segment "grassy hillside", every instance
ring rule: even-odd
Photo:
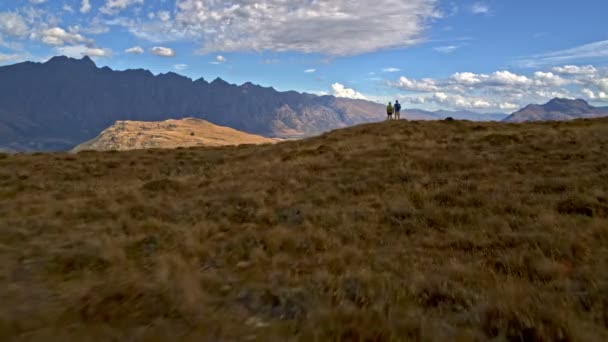
[[[95,138],[76,147],[72,151],[84,151],[88,150],[103,151],[110,151],[114,150],[121,151],[154,148],[201,147],[199,146],[212,147],[245,144],[255,144],[274,143],[276,140],[243,132],[227,127],[218,126],[204,120],[193,118],[186,118],[179,120],[167,120],[160,122],[128,121],[118,121]]]
[[[450,122],[390,122],[358,126],[307,140],[259,146],[68,154],[0,155],[0,339],[40,340],[253,341],[305,341],[498,340],[529,341],[608,340],[608,118],[562,123],[511,124]]]

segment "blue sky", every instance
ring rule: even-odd
[[[608,106],[608,26],[605,21],[608,5],[605,0],[558,1],[552,0],[462,0],[231,0],[1,0],[0,5],[0,64],[10,64],[26,60],[43,61],[55,55],[81,56],[90,55],[100,67],[106,65],[114,69],[145,68],[155,73],[176,72],[195,79],[203,77],[209,81],[217,77],[239,84],[249,81],[281,90],[293,90],[366,99],[382,102],[399,98],[408,107],[431,109],[460,109],[511,112],[528,103],[540,103],[555,97],[584,98],[594,104]]]

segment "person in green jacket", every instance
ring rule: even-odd
[[[387,112],[387,120],[392,120],[392,117],[394,112],[394,108],[391,102],[389,102],[386,110]]]

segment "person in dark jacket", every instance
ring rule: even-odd
[[[400,117],[401,105],[397,99],[394,106],[395,116],[395,120],[400,120]]]

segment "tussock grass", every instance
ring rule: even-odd
[[[0,340],[104,340],[327,341],[478,340],[543,341],[608,340],[608,119],[559,123],[509,124],[458,122],[394,122],[357,126],[306,140],[259,146],[69,154],[0,155]]]

